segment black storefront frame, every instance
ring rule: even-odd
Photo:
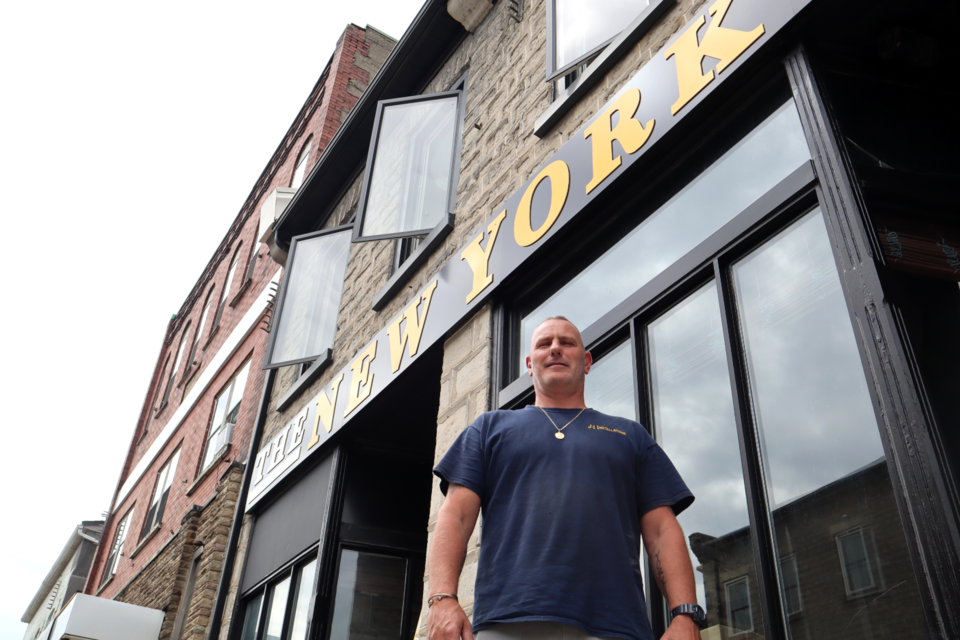
[[[812,63],[801,44],[796,46],[782,61],[812,159],[672,265],[583,331],[585,343],[592,349],[608,350],[630,335],[637,415],[647,418],[645,355],[637,324],[640,317],[652,318],[694,290],[695,284],[715,279],[718,291],[750,521],[762,619],[767,637],[788,638],[787,621],[782,609],[772,518],[766,499],[758,440],[747,396],[738,390],[747,389],[742,335],[730,319],[736,318],[729,265],[818,204],[832,245],[838,273],[874,409],[888,471],[929,631],[936,637],[960,637],[960,614],[951,603],[960,602],[960,569],[956,532],[956,514],[951,512],[948,487],[951,481],[941,466],[931,423],[924,410],[926,400],[918,367],[911,356],[903,322],[883,298],[875,257],[880,255],[852,169]],[[501,295],[496,315],[495,378],[492,385],[499,393],[497,408],[518,408],[532,399],[532,381],[513,369],[519,334],[519,319]],[[655,632],[664,630],[663,598],[647,581],[648,605]]]

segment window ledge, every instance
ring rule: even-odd
[[[656,23],[662,16],[676,4],[676,0],[651,0],[650,4],[637,17],[632,23],[619,34],[587,68],[583,74],[569,87],[559,94],[556,99],[536,121],[534,127],[534,134],[539,138],[543,138],[558,122],[568,112],[589,92]]]
[[[202,350],[206,350],[206,349],[210,344],[216,334],[218,333],[220,326],[218,323],[211,331],[207,339],[202,348]]]
[[[186,491],[185,495],[189,497],[195,492],[202,483],[214,470],[217,466],[230,452],[232,448],[232,444],[228,443],[221,448],[207,467],[200,474]]]
[[[112,583],[114,579],[116,574],[114,574],[104,583],[98,588],[94,595],[99,597],[102,592]]]
[[[530,392],[533,388],[533,379],[524,372],[520,377],[501,390],[498,395],[498,409],[503,409],[509,407],[518,401],[518,399]]]
[[[131,560],[137,556],[146,545],[162,528],[162,523],[157,523],[142,539],[134,550],[130,553],[129,557]]]
[[[420,266],[425,263],[432,253],[453,230],[455,218],[453,214],[448,214],[447,219],[439,224],[426,236],[424,240],[399,268],[393,274],[375,296],[372,308],[376,312],[380,312],[413,275]]]
[[[161,406],[155,411],[154,416],[154,418],[158,417],[164,410],[170,402],[166,401],[161,404]]]
[[[287,409],[302,393],[307,388],[315,381],[332,362],[332,350],[328,348],[324,353],[319,356],[312,366],[297,379],[291,387],[279,400],[276,409],[277,412],[281,412]]]
[[[236,295],[232,298],[228,304],[231,308],[235,308],[243,296],[250,287],[253,279],[246,279],[240,286]]]

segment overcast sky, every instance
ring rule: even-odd
[[[422,0],[361,0],[354,2],[275,0],[269,3],[173,1],[155,5],[99,0],[76,2],[6,2],[0,12],[0,167],[7,246],[2,258],[2,278],[8,294],[2,317],[4,343],[0,390],[3,438],[0,546],[0,640],[19,640],[27,628],[19,620],[74,528],[81,520],[98,520],[108,508],[170,316],[178,310],[321,73],[347,23],[371,25],[399,39],[422,4]]]

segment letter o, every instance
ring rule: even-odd
[[[568,166],[563,160],[557,160],[545,167],[530,184],[521,199],[515,216],[514,229],[515,239],[518,245],[525,247],[531,246],[543,237],[558,219],[568,197],[570,181],[570,171]],[[541,181],[550,178],[551,194],[550,208],[546,219],[537,230],[532,230],[531,213],[531,207],[534,194]]]

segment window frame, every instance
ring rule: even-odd
[[[312,149],[312,140],[313,136],[311,134],[300,147],[291,177],[290,188],[300,189],[308,174],[306,168]],[[299,184],[294,184],[297,180],[297,173],[301,166],[305,167],[300,177]]]
[[[379,101],[377,105],[374,124],[369,145],[360,197],[354,223],[352,243],[422,236],[426,236],[448,224],[448,217],[454,214],[456,206],[461,160],[466,90],[465,82],[463,88],[457,88],[447,91],[430,94],[411,96]],[[454,129],[453,151],[450,168],[446,214],[434,227],[403,232],[367,236],[362,233],[378,146],[384,111],[387,107],[452,98],[457,97],[457,105]]]
[[[156,480],[140,535],[140,542],[144,541],[155,528],[161,525],[166,506],[169,500],[169,493],[173,487],[173,480],[178,468],[182,449],[179,444],[175,451],[168,457],[166,461],[157,472]],[[154,505],[156,505],[156,511],[154,511]]]
[[[198,323],[190,353],[187,360],[187,373],[184,377],[188,377],[196,364],[195,360],[197,349],[201,342],[203,332],[206,326],[206,322],[216,285],[213,285],[208,292],[199,318]],[[200,348],[203,352],[206,347],[206,342]]]
[[[233,254],[224,283],[218,308],[211,333],[211,337],[219,329],[224,311],[229,303],[229,296],[239,263],[240,254],[243,247],[242,240],[237,246]]]
[[[119,559],[123,554],[123,549],[127,539],[132,518],[135,511],[136,503],[134,503],[128,509],[119,523],[114,533],[113,543],[111,546],[101,578],[100,586],[101,588],[110,582],[115,574],[119,563]]]
[[[554,82],[586,62],[589,67],[591,58],[597,57],[609,46],[622,37],[629,40],[631,45],[652,27],[654,22],[671,7],[676,4],[676,0],[648,0],[647,6],[640,9],[632,21],[621,31],[562,66],[557,66],[556,60],[558,40],[556,20],[557,16],[556,0],[546,0],[546,51],[545,82]],[[655,13],[654,20],[637,19],[647,15],[649,13]]]
[[[271,322],[271,328],[263,362],[262,370],[266,370],[323,359],[328,349],[332,349],[332,344],[324,348],[321,353],[276,363],[272,361],[276,343],[285,306],[290,280],[297,271],[296,266],[296,253],[299,243],[328,235],[352,231],[353,223],[296,236],[291,240],[287,263],[278,292]],[[339,304],[336,313],[339,315]],[[349,250],[347,260],[349,264]]]
[[[848,599],[854,599],[870,595],[880,590],[881,582],[877,573],[879,566],[875,554],[871,552],[875,545],[867,545],[867,536],[872,534],[871,530],[859,525],[835,534],[839,562],[844,584],[845,594]],[[845,538],[855,537],[859,539],[870,580],[870,585],[857,589],[852,589],[851,578],[848,568],[849,564],[845,556],[841,540]]]
[[[725,610],[727,626],[734,631],[730,635],[731,637],[753,632],[755,628],[749,574],[745,574],[723,582],[724,593],[725,597]],[[733,610],[731,606],[731,599],[729,595],[729,589],[732,585],[744,583],[746,588],[747,602],[747,608],[750,620],[750,629],[744,629],[736,628],[732,626],[733,618]]]
[[[269,613],[274,587],[286,579],[290,580],[282,627],[281,638],[288,639],[297,597],[299,582],[304,568],[312,562],[316,562],[313,578],[310,585],[311,591],[309,595],[311,606],[308,610],[308,620],[310,619],[309,612],[317,597],[317,586],[322,574],[320,563],[319,546],[313,545],[256,586],[238,598],[240,605],[237,610],[237,619],[240,624],[236,627],[235,640],[243,640],[243,629],[248,605],[259,596],[261,599],[254,636],[251,640],[263,640],[265,632],[265,626]],[[310,624],[307,629],[307,638],[310,638]]]
[[[236,428],[236,422],[230,436],[230,442],[225,443],[221,448],[215,451],[209,451],[211,441],[230,423],[226,422],[229,413],[224,411],[223,420],[215,432],[213,421],[215,417],[218,400],[226,393],[227,408],[231,404],[236,388],[236,381],[245,368],[247,369],[247,380],[245,380],[244,385],[249,381],[250,368],[252,364],[252,359],[247,359],[237,368],[231,377],[214,397],[214,402],[211,408],[211,415],[201,456],[198,477],[202,476],[207,469],[213,465],[220,450],[232,443],[233,434]],[[239,402],[243,403],[243,393]],[[211,455],[207,464],[208,453]]]

